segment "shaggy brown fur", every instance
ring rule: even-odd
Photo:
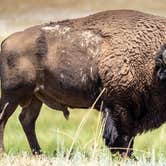
[[[117,10],[98,13],[84,18],[68,20],[46,24],[29,28],[24,31],[16,33],[10,36],[2,43],[1,50],[1,72],[2,88],[1,109],[0,132],[0,146],[3,150],[3,133],[6,122],[19,104],[24,108],[20,115],[20,120],[32,150],[35,153],[40,153],[40,148],[35,133],[35,122],[40,111],[43,102],[52,108],[62,110],[67,119],[69,114],[67,107],[76,107],[87,108],[91,106],[104,87],[105,89],[104,93],[94,108],[99,110],[102,100],[104,103],[103,110],[106,123],[103,136],[108,147],[122,147],[127,148],[128,146],[132,148],[133,144],[132,138],[137,134],[160,126],[166,119],[166,115],[164,112],[166,107],[165,96],[165,89],[157,82],[155,63],[156,53],[164,42],[166,42],[166,18],[147,14],[136,11],[124,10]],[[122,153],[126,150],[118,150]],[[132,151],[127,154],[130,155]]]

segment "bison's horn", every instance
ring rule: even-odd
[[[166,63],[166,50],[164,50],[162,54],[162,58],[165,65]]]

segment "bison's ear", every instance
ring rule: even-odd
[[[104,112],[105,126],[104,125],[103,139],[105,140],[105,144],[109,147],[110,147],[114,144],[116,139],[117,139],[118,136],[118,132],[114,122],[110,113],[106,112],[105,114]]]

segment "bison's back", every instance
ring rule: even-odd
[[[102,12],[89,16],[83,18],[68,20],[47,24],[45,24],[43,28],[51,31],[56,30],[61,37],[63,33],[64,38],[59,39],[62,43],[69,37],[69,41],[67,41],[77,45],[80,50],[88,50],[87,53],[94,58],[98,65],[98,69],[103,85],[107,90],[107,95],[112,96],[116,94],[119,96],[123,96],[129,92],[133,90],[139,92],[144,90],[144,87],[151,84],[155,55],[158,50],[162,44],[166,41],[166,18],[161,17],[130,10],[115,10],[109,11]],[[73,48],[72,52],[75,52],[74,46]],[[99,37],[100,41],[97,41]],[[73,33],[75,35],[70,35]],[[82,43],[79,41],[84,41]]]

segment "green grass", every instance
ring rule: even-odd
[[[135,148],[135,154],[140,161],[136,162],[131,160],[122,159],[117,156],[113,158],[108,149],[104,145],[101,138],[98,137],[100,128],[99,121],[101,117],[97,111],[82,109],[78,109],[70,110],[71,112],[70,118],[67,122],[64,118],[62,113],[51,109],[45,106],[43,106],[39,117],[37,121],[36,129],[40,144],[45,153],[45,155],[38,157],[34,157],[31,155],[29,147],[23,131],[19,122],[18,116],[21,111],[19,107],[14,114],[9,120],[6,127],[5,134],[5,146],[7,154],[2,158],[0,158],[0,165],[52,165],[95,165],[140,165],[162,165],[165,161],[166,152],[165,151],[166,146],[165,139],[166,134],[165,133],[166,130],[165,125],[158,129],[148,133],[142,135],[137,137],[135,143],[134,150]],[[71,159],[67,161],[67,155],[72,144],[74,138],[76,138],[76,142],[73,146],[74,151],[71,154]],[[81,122],[82,126],[78,130],[78,125],[79,127]],[[78,133],[78,137],[76,137],[76,133]]]
[[[79,125],[82,120],[87,114],[88,110],[84,109],[80,110],[78,109],[70,110],[71,113],[69,121],[64,119],[62,112],[56,111],[49,108],[45,106],[43,106],[36,125],[36,130],[40,145],[45,153],[52,156],[56,151],[63,151],[67,152],[71,146],[72,143]],[[77,136],[73,148],[77,150],[88,153],[92,150],[95,144],[95,140],[97,137],[97,144],[99,149],[105,148],[104,144],[102,140],[102,136],[98,136],[99,131],[100,127],[96,128],[99,124],[99,113],[96,111],[90,111],[90,113],[87,117],[85,122],[78,133],[78,138]],[[149,132],[140,136],[136,137],[134,148],[136,156],[140,156],[143,154],[147,156],[147,157],[151,155],[152,150],[156,152],[158,158],[162,154],[166,157],[166,153],[165,151],[166,147],[166,143],[165,139],[166,135],[166,129],[164,124],[162,127],[152,132]],[[5,132],[5,148],[7,153],[12,154],[18,154],[21,152],[30,152],[30,150],[24,133],[18,120],[18,116],[21,111],[19,107],[9,120],[6,127]]]
[[[76,131],[81,121],[83,116],[87,113],[87,110],[76,110],[76,109],[71,111],[70,119],[66,121],[61,112],[49,109],[48,107],[44,106],[42,109],[36,124],[36,130],[39,141],[42,147],[45,152],[50,154],[54,152],[58,147],[56,146],[61,146],[65,148],[69,148],[73,140]],[[29,151],[29,149],[25,136],[18,119],[18,116],[21,111],[19,107],[9,120],[6,127],[5,132],[5,147],[7,152],[18,153],[16,152],[23,151]],[[86,144],[94,138],[96,133],[96,127],[98,122],[96,121],[98,117],[98,113],[97,111],[93,111],[89,117],[88,116],[87,123],[83,127],[79,135],[80,135],[76,142],[75,146],[79,146],[81,150],[82,148],[83,150],[83,144],[86,148],[85,144]]]

